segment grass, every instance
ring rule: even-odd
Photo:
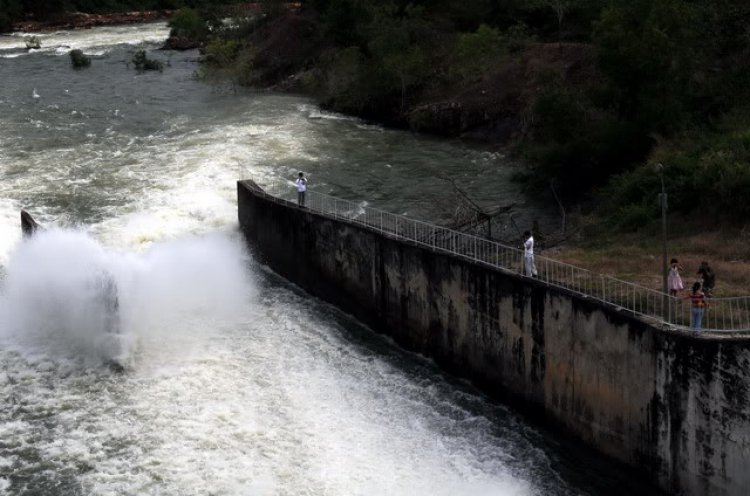
[[[750,296],[750,233],[735,229],[707,231],[700,234],[682,234],[668,239],[668,259],[677,258],[684,269],[681,274],[686,293],[695,281],[702,281],[697,271],[702,261],[708,261],[716,274],[716,285],[713,297]],[[658,290],[662,289],[662,251],[660,237],[654,234],[638,234],[596,239],[564,247],[555,253],[543,254],[557,260]]]

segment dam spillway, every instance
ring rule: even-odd
[[[527,225],[541,214],[512,181],[513,164],[500,153],[388,129],[319,109],[309,98],[269,93],[221,91],[194,78],[198,51],[171,53],[159,50],[170,29],[163,23],[45,34],[42,50],[27,52],[21,36],[0,38],[0,373],[0,496],[133,494],[191,496],[277,495],[584,496],[650,494],[632,476],[582,451],[518,414],[515,408],[492,401],[465,382],[445,374],[430,361],[407,352],[340,311],[302,291],[247,254],[237,231],[237,161],[260,176],[285,178],[302,170],[341,195],[377,190],[376,204],[395,212],[426,215],[430,206],[417,201],[434,196],[442,187],[437,172],[446,173],[483,201],[498,194],[519,206],[517,221]],[[81,292],[97,269],[107,269],[118,281],[123,331],[131,350],[124,373],[111,373],[97,350],[100,325],[93,325]],[[30,244],[22,243],[17,212],[26,207],[43,226],[59,226]],[[170,65],[162,74],[137,74],[126,64],[140,48]],[[73,71],[67,53],[75,47],[94,59],[87,71]]]
[[[383,233],[346,218],[336,218],[270,195],[252,181],[238,183],[239,227],[257,254],[279,273],[311,293],[338,306],[406,348],[433,358],[444,370],[469,379],[496,398],[515,400],[531,413],[607,455],[637,469],[669,494],[741,496],[750,482],[747,470],[750,424],[749,386],[750,342],[747,337],[701,336],[658,328],[643,319],[561,289]]]

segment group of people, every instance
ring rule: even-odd
[[[715,286],[715,273],[707,262],[703,260],[697,272],[702,278],[702,282],[695,281],[687,297],[691,300],[691,327],[697,332],[701,328],[705,309],[710,307],[709,299]],[[537,277],[537,272],[534,260],[534,237],[530,231],[525,231],[523,235],[524,243],[524,274],[528,277]],[[674,257],[671,261],[671,267],[668,277],[668,286],[670,295],[676,297],[684,288],[680,273],[683,269],[678,260]]]
[[[715,286],[715,274],[713,270],[707,262],[703,260],[697,273],[702,276],[702,282],[695,281],[688,295],[691,301],[691,327],[697,331],[701,327],[705,309],[710,307],[709,299]],[[668,287],[670,295],[676,297],[684,288],[683,282],[680,273],[683,269],[678,260],[674,257],[670,263],[671,267],[669,271],[668,280]]]
[[[705,309],[710,306],[709,299],[715,286],[715,273],[706,261],[702,261],[697,274],[702,276],[702,282],[696,281],[693,285],[688,295],[691,301],[691,327],[697,330],[701,328]],[[531,231],[525,231],[523,235],[524,243],[524,274],[529,277],[537,277],[537,272],[534,260],[534,238]],[[683,282],[680,273],[683,269],[678,260],[674,257],[671,261],[671,266],[668,277],[668,287],[670,295],[676,297],[684,288]],[[299,206],[305,206],[305,197],[307,182],[302,171],[295,182],[298,192],[298,202]]]

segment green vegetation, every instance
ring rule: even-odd
[[[744,223],[750,214],[750,109],[750,67],[745,62],[750,54],[750,3],[742,0],[530,0],[431,0],[308,0],[301,15],[314,20],[316,29],[309,42],[321,47],[302,67],[314,65],[314,87],[327,107],[392,124],[452,134],[492,127],[493,123],[516,126],[500,140],[509,144],[530,163],[522,177],[531,188],[548,193],[553,186],[564,205],[590,204],[617,229],[638,230],[658,219],[656,196],[662,186],[652,163],[663,162],[671,212],[737,225]],[[254,56],[262,57],[262,45]]]
[[[482,23],[476,32],[463,33],[459,35],[452,55],[451,70],[465,83],[480,81],[492,66],[505,55],[505,48],[501,32]]]
[[[46,20],[58,18],[68,12],[80,12],[94,14],[104,14],[136,11],[159,10],[176,10],[184,7],[198,9],[213,9],[225,5],[236,3],[243,3],[239,0],[0,0],[0,32],[9,32],[12,28],[12,22],[23,18],[39,20]]]
[[[140,50],[135,53],[132,62],[135,66],[137,70],[157,70],[162,71],[164,66],[162,62],[151,59],[148,58],[144,50]]]
[[[183,38],[191,41],[200,42],[206,42],[210,33],[206,19],[196,10],[191,8],[182,8],[171,18],[168,24],[171,30],[170,37]]]
[[[70,55],[72,65],[74,68],[78,68],[89,67],[91,64],[91,58],[85,55],[82,50],[76,49],[69,52],[69,57]]]
[[[34,36],[29,36],[24,38],[24,41],[27,49],[40,49],[42,45],[42,41],[40,37]]]
[[[263,0],[261,15],[240,14],[230,27],[220,23],[221,10],[212,6],[226,1],[169,0],[0,0],[0,26],[21,15],[48,16],[67,8],[85,11],[182,8],[170,23],[173,35],[198,42],[205,59],[203,74],[230,78],[234,82],[313,92],[327,108],[389,124],[448,135],[468,135],[510,146],[530,164],[520,176],[530,188],[550,196],[551,189],[565,206],[585,205],[619,229],[636,230],[652,224],[658,213],[655,197],[662,184],[650,163],[663,162],[671,212],[741,225],[750,213],[750,122],[745,110],[750,108],[750,35],[750,3],[745,0],[367,0],[303,0],[301,10],[291,12],[281,0]]]
[[[12,22],[20,17],[22,12],[20,0],[0,0],[0,32],[4,32],[11,31],[12,27]]]

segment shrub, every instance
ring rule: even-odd
[[[344,49],[333,49],[323,53],[321,60],[325,73],[325,91],[327,95],[326,105],[339,111],[346,110],[357,112],[361,111],[361,105],[365,99],[362,92],[363,86],[361,84],[365,59],[360,49],[356,47],[352,47]]]
[[[12,31],[13,24],[13,20],[19,18],[21,11],[21,3],[17,0],[0,0],[0,33]]]
[[[144,50],[137,51],[132,60],[137,70],[163,70],[163,63],[152,59],[148,58]]]
[[[523,50],[532,44],[536,42],[536,38],[528,27],[523,23],[517,23],[506,30],[504,36],[506,49],[511,53],[515,53]]]
[[[562,142],[578,136],[586,118],[583,111],[584,103],[579,101],[578,96],[559,90],[553,90],[544,93],[538,97],[532,108],[537,122],[537,131],[541,140]]]
[[[25,38],[24,39],[27,49],[37,49],[41,48],[42,44],[41,38],[40,38],[36,36],[30,36]]]
[[[244,46],[242,42],[231,40],[216,39],[211,41],[203,51],[204,55],[203,60],[206,64],[221,68],[225,68],[233,64],[237,59]]]
[[[665,141],[653,151],[648,163],[664,163],[664,180],[669,199],[669,211],[685,214],[700,212],[701,217],[730,222],[745,222],[750,215],[750,204],[747,200],[750,196],[750,134],[746,118],[733,122],[736,117],[725,118],[718,131],[711,133],[699,128],[683,135],[673,141]],[[602,213],[615,223],[615,217],[624,209],[630,211],[637,207],[648,208],[651,216],[656,217],[658,210],[656,198],[661,189],[660,180],[653,168],[642,166],[613,178],[609,184],[602,192]]]
[[[452,55],[453,62],[451,72],[456,75],[466,83],[474,82],[481,79],[498,59],[503,56],[505,50],[502,36],[498,30],[483,24],[473,33],[461,34],[458,39]]]
[[[633,232],[638,231],[652,224],[654,220],[658,218],[659,206],[655,204],[631,204],[622,206],[615,215],[609,219],[615,228],[621,231]]]
[[[363,1],[359,0],[331,0],[328,2],[322,2],[321,8],[324,13],[323,20],[323,25],[326,35],[333,39],[336,45],[341,47],[358,46],[366,44],[362,35],[362,27],[366,25],[370,20],[370,15]]]
[[[171,29],[170,33],[170,37],[179,38],[183,38],[191,41],[202,42],[208,38],[210,32],[206,21],[197,10],[189,8],[181,8],[170,20],[168,25]]]
[[[254,64],[255,52],[253,46],[247,42],[234,40],[215,39],[210,42],[206,48],[202,50],[204,66],[197,74],[200,78],[211,79],[216,77],[220,80],[229,80],[234,84],[249,85],[255,82]]]
[[[80,49],[76,49],[69,52],[70,59],[72,64],[74,68],[80,68],[87,67],[91,65],[91,58],[87,56]]]

